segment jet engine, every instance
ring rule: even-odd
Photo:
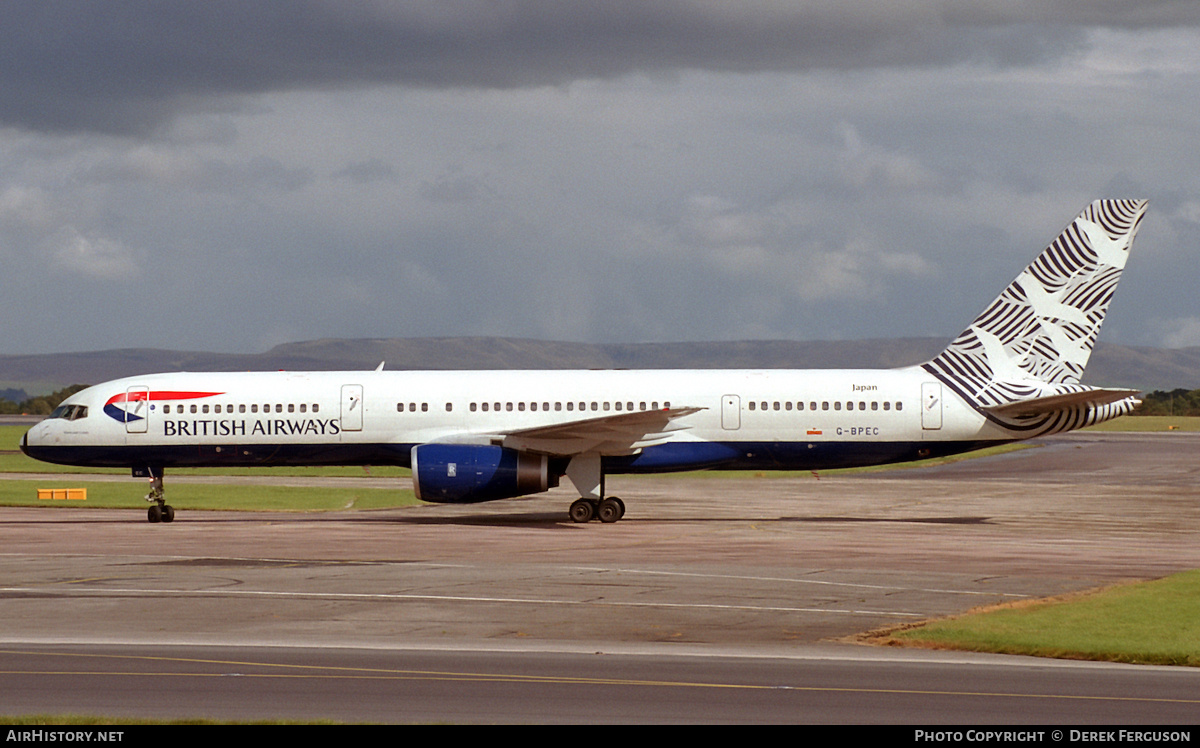
[[[486,445],[432,444],[414,446],[411,453],[412,476],[417,499],[440,503],[474,503],[543,492],[558,485],[558,474],[551,474],[548,456],[527,453],[512,449]]]

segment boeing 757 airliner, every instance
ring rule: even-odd
[[[20,448],[28,455],[47,462],[92,467],[123,467],[150,480],[148,521],[171,522],[175,516],[162,491],[164,470],[177,467],[321,465],[398,465],[411,468],[416,495],[424,501],[471,503],[545,492],[566,476],[580,496],[568,508],[571,520],[615,522],[625,514],[624,502],[605,493],[605,475],[709,469],[810,470],[893,463],[956,453],[1088,426],[1132,411],[1137,391],[1083,386],[1080,381],[1147,204],[1145,200],[1099,200],[1088,206],[944,351],[926,364],[891,370],[697,370],[177,373],[137,376],[96,385],[71,396],[23,437]]]

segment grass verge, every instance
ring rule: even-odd
[[[1192,416],[1149,416],[1127,415],[1086,428],[1085,431],[1128,432],[1147,432],[1170,431],[1193,432],[1200,431],[1200,417]]]
[[[295,487],[227,484],[215,485],[168,483],[169,503],[178,510],[221,510],[309,512],[392,508],[419,504],[411,489],[399,482],[394,489],[343,487]],[[127,482],[95,482],[71,480],[37,481],[8,479],[0,481],[0,506],[30,506],[100,508],[143,508],[149,505],[141,499],[147,490],[146,482],[133,479]],[[37,500],[37,488],[87,488],[86,501],[64,500]]]
[[[1152,581],[1123,584],[1096,591],[1044,600],[1005,604],[956,617],[868,636],[872,643],[997,653],[1148,664],[1200,666],[1200,569]]]

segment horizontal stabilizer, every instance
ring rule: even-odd
[[[1085,405],[1099,406],[1120,401],[1138,395],[1139,390],[1093,388],[1089,388],[1080,391],[1037,397],[986,407],[986,411],[999,416],[1012,417],[1030,416],[1061,411]]]

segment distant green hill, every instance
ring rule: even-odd
[[[921,363],[935,356],[948,342],[943,338],[912,338],[848,341],[739,341],[623,344],[592,344],[521,339],[465,337],[456,338],[364,339],[325,339],[279,345],[264,353],[240,354],[133,349],[71,353],[0,356],[0,386],[40,395],[76,382],[95,383],[121,377],[164,371],[333,370],[373,369],[383,360],[391,370],[658,368],[889,368]],[[1200,348],[1172,349],[1140,348],[1099,343],[1084,378],[1086,384],[1165,391],[1200,388]]]

